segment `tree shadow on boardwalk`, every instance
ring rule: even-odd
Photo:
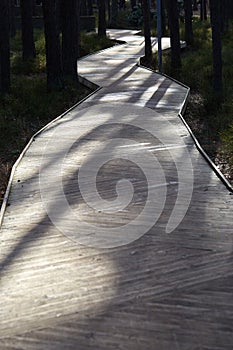
[[[2,231],[1,300],[2,321],[0,327],[0,344],[3,349],[76,349],[80,350],[145,349],[151,350],[184,349],[192,350],[203,349],[232,349],[233,340],[232,325],[233,312],[232,299],[233,290],[232,249],[232,203],[228,203],[229,194],[188,138],[187,145],[192,156],[194,171],[194,191],[189,209],[182,223],[170,234],[165,234],[165,228],[177,197],[177,185],[169,187],[164,210],[156,224],[141,238],[125,246],[108,249],[92,248],[74,242],[60,232],[51,222],[42,206],[39,187],[38,163],[29,176],[13,184],[12,205],[8,208]],[[144,98],[145,89],[139,90],[144,86],[150,86],[150,79],[158,75],[148,71],[148,78],[140,82],[138,67],[134,67],[122,74],[112,86],[102,90],[76,109],[78,111],[94,104],[106,102],[100,99],[108,93],[107,99],[116,92],[120,85],[125,93],[129,85],[139,80],[137,94],[123,94],[119,101],[157,108],[158,112],[165,113],[165,105],[162,101],[171,101],[165,97],[166,88],[173,88],[172,83],[160,76],[157,90]],[[96,142],[129,135],[140,143],[147,143],[157,147],[156,140],[141,131],[120,126],[110,113],[109,121],[112,125],[85,134],[70,150],[70,155],[78,158],[91,144],[94,151]],[[100,188],[100,194],[106,199],[116,198],[116,183],[122,174],[117,171],[117,166],[134,182],[136,191],[140,191],[140,198],[147,199],[145,178],[136,167],[118,161],[114,172],[114,163],[103,170],[102,178],[113,172],[113,177],[104,191],[104,183]],[[103,224],[107,218],[94,211],[83,209],[83,202],[77,180],[77,168],[74,163],[68,177],[63,180],[64,192],[71,207],[83,213],[83,219]],[[158,157],[169,181],[177,182],[177,171],[168,152],[164,151]],[[56,146],[44,166],[50,167],[61,159]],[[67,117],[50,126],[48,134],[60,123],[65,127],[73,117],[72,112]],[[95,162],[95,151],[84,157],[84,162]],[[129,211],[128,220],[138,214],[138,203],[135,196],[136,210]],[[46,143],[48,137],[45,131],[37,142]],[[180,122],[175,114],[174,126],[180,127]],[[108,145],[104,145],[101,151],[109,153]],[[55,197],[51,204],[51,211],[57,204]],[[123,64],[112,73],[116,77]],[[62,209],[57,215],[66,216]],[[187,134],[183,131],[181,137]]]
[[[11,240],[14,247],[1,264],[2,281],[4,322],[0,333],[3,338],[0,342],[4,348],[12,348],[17,343],[19,348],[50,349],[145,349],[214,349],[216,344],[225,349],[230,349],[232,345],[231,320],[233,315],[232,302],[232,237],[229,227],[230,210],[225,201],[227,197],[226,193],[219,193],[212,184],[213,172],[207,165],[204,172],[205,178],[200,186],[198,164],[204,161],[197,153],[193,155],[196,168],[195,187],[190,208],[181,225],[171,234],[165,234],[164,229],[169,214],[169,210],[145,236],[127,246],[106,250],[85,247],[71,241],[57,231],[45,214],[34,227],[20,237],[21,227],[13,228]],[[70,198],[70,205],[80,206],[72,192],[76,173],[64,182],[65,191]],[[119,128],[106,131],[102,137],[117,137],[126,131]],[[97,135],[86,135],[80,147],[85,147]],[[72,152],[79,154],[80,142],[73,146]],[[174,202],[175,192],[171,191],[168,206]],[[141,140],[142,135],[135,134],[135,138]],[[90,154],[88,159],[89,163],[94,155]],[[219,191],[224,191],[223,186],[219,185]],[[214,212],[210,202],[217,208]]]

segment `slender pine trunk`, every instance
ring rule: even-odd
[[[9,4],[8,0],[1,0],[0,3],[0,94],[4,94],[9,92],[10,88],[10,54],[9,35],[10,29],[9,8]]]
[[[220,4],[219,0],[210,0],[210,12],[211,16],[212,36],[212,43],[213,65],[213,88],[215,92],[221,92],[222,88],[222,55],[221,34],[220,30],[221,22],[221,17]]]
[[[98,35],[101,36],[106,36],[106,9],[105,0],[98,0]]]
[[[176,69],[181,67],[180,45],[179,22],[178,7],[177,0],[166,0],[166,7],[168,15],[171,43],[171,66]]]
[[[193,35],[192,18],[192,0],[184,0],[185,18],[185,40],[187,44],[187,45],[191,45],[193,42]]]
[[[33,4],[32,0],[21,0],[21,18],[22,24],[21,22],[22,32],[22,41],[23,51],[22,56],[23,54],[23,60],[27,60],[35,57],[36,56],[34,40],[33,31],[33,21],[32,17],[33,13]]]
[[[54,90],[60,90],[64,88],[62,69],[61,53],[60,40],[59,33],[60,35],[59,26],[59,0],[42,0],[43,11],[44,21],[44,26],[46,46],[46,57],[47,79],[47,87],[49,91]]]
[[[144,31],[145,43],[145,59],[149,62],[152,56],[151,36],[151,32],[150,15],[150,5],[149,0],[143,0],[142,2],[143,20]]]
[[[61,0],[61,15],[62,37],[62,59],[63,73],[65,78],[68,78],[78,82],[77,65],[77,61],[79,54],[79,22],[80,0],[71,0],[69,1],[65,0]]]

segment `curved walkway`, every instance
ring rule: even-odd
[[[233,198],[194,145],[192,138],[178,115],[183,113],[189,89],[164,76],[138,66],[138,58],[143,55],[143,40],[136,32],[111,30],[110,35],[126,43],[89,56],[79,61],[80,79],[102,87],[87,99],[53,122],[34,138],[15,170],[1,229],[1,296],[0,349],[38,349],[150,350],[191,349],[233,350],[233,262],[232,255],[233,233]],[[163,47],[169,47],[169,40],[164,38]],[[131,184],[118,181],[123,178],[130,180]]]

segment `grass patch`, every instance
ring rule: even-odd
[[[114,45],[115,42],[107,37],[100,37],[96,34],[95,33],[87,34],[83,32],[80,37],[80,55],[81,57],[95,52],[101,50],[105,49]]]

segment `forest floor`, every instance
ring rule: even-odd
[[[187,123],[191,129],[193,133],[198,140],[200,144],[205,151],[213,162],[231,184],[233,186],[233,165],[229,151],[228,147],[226,147],[225,142],[219,136],[215,139],[211,139],[208,135],[208,128],[206,125],[205,119],[203,117],[205,113],[203,98],[200,94],[191,91],[186,111],[184,117]]]

